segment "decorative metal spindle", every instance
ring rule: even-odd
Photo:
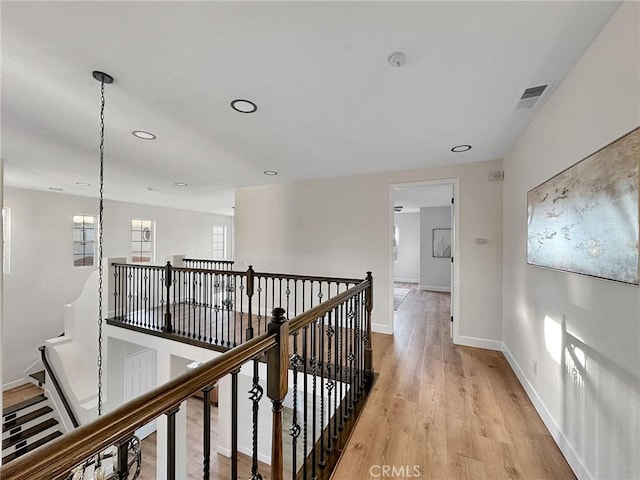
[[[307,479],[307,461],[306,463],[308,447],[307,443],[308,429],[308,353],[307,355],[309,338],[308,331],[308,326],[304,326],[302,330],[303,334],[302,349],[303,382],[303,474],[302,478]]]
[[[243,295],[245,287],[243,283],[242,277],[235,275],[235,283],[238,287],[239,293],[238,298],[240,299],[238,307],[239,307],[240,337],[242,343],[243,335],[245,335],[244,325],[244,308]]]
[[[262,476],[258,471],[258,427],[259,407],[259,403],[263,395],[263,389],[259,383],[259,363],[257,358],[253,360],[253,374],[252,387],[248,394],[250,394],[249,398],[252,403],[252,459],[251,480],[261,480]]]
[[[211,403],[210,394],[214,387],[215,386],[208,386],[203,389],[203,480],[209,480],[210,478],[211,441]]]
[[[311,439],[312,445],[311,449],[312,461],[312,478],[316,478],[316,449],[314,445],[316,437],[316,430],[317,390],[317,380],[316,337],[317,320],[314,320],[311,324],[311,358],[312,380],[312,432]]]
[[[290,366],[293,370],[293,386],[292,390],[293,402],[293,414],[292,423],[290,427],[289,432],[292,438],[292,477],[297,476],[297,440],[300,434],[301,429],[298,423],[298,368],[302,365],[303,360],[298,353],[298,332],[293,334],[293,353],[290,359]]]
[[[340,382],[339,386],[341,403],[340,401],[340,430],[342,431],[344,427],[344,422],[346,418],[346,413],[344,407],[344,400],[346,392],[345,389],[345,376],[346,354],[343,348],[345,327],[346,309],[346,302],[340,306],[340,319],[339,342],[340,374]]]
[[[320,384],[320,460],[319,464],[322,469],[326,466],[325,456],[324,437],[323,433],[325,425],[324,423],[325,415],[325,407],[324,394],[326,382],[324,373],[325,357],[325,341],[324,337],[325,333],[325,318],[324,316],[320,318],[319,347],[320,348],[319,359],[320,372],[319,374],[321,383]]]
[[[326,450],[329,454],[332,450],[331,442],[332,436],[331,419],[329,415],[329,411],[332,403],[332,395],[335,384],[331,377],[332,342],[335,331],[332,325],[332,312],[328,312],[328,324],[326,330],[327,355],[326,370],[326,380],[325,382],[328,393],[327,409],[329,418],[327,429],[328,433]],[[335,429],[333,433],[335,436]]]
[[[333,411],[333,419],[334,423],[333,430],[333,438],[332,436],[333,443],[337,442],[338,436],[338,419],[339,415],[338,408],[338,382],[340,382],[338,378],[339,362],[339,351],[338,351],[340,327],[339,322],[341,310],[340,305],[334,309],[334,326],[336,330],[334,337],[334,363],[333,380],[335,389]]]
[[[175,416],[179,410],[179,405],[166,413],[167,419],[167,434],[168,438],[167,443],[167,480],[176,480],[176,464],[175,460],[176,444],[176,422]]]
[[[220,284],[221,280],[219,275],[216,275],[215,279],[214,290],[214,302],[215,324],[215,337],[214,343],[217,345],[220,341],[218,329],[219,319],[220,306],[219,298],[220,288]]]
[[[232,416],[231,421],[232,425],[231,440],[231,445],[232,449],[231,456],[231,478],[235,480],[238,478],[238,378],[239,370],[232,373]]]
[[[349,398],[348,410],[350,413],[353,409],[353,366],[355,358],[353,350],[353,338],[354,316],[355,316],[353,298],[349,299],[350,309],[348,315],[348,320],[349,325],[348,330],[348,352],[349,376],[349,390],[348,394]]]

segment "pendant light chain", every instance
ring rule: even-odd
[[[98,372],[98,416],[102,416],[102,381],[103,367],[102,363],[103,359],[102,345],[103,341],[102,335],[103,313],[103,222],[103,204],[104,166],[104,109],[105,105],[104,88],[104,81],[101,81],[101,99],[100,122],[100,158],[99,203],[99,244],[98,267],[99,274],[98,285],[98,356],[97,360]]]

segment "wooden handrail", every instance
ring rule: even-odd
[[[370,287],[370,280],[365,280],[347,290],[316,306],[295,317],[294,319],[290,320],[289,331],[290,334],[294,333],[311,323],[341,304],[346,300],[354,296]]]
[[[184,374],[150,391],[89,423],[82,426],[34,451],[27,454],[0,468],[0,478],[4,480],[63,479],[68,476],[72,468],[101,450],[130,438],[134,431],[184,401],[198,391],[216,382],[226,375],[238,369],[246,362],[277,345],[276,334],[265,333],[205,363],[200,367]]]
[[[316,276],[293,274],[272,273],[262,272],[256,272],[253,274],[257,277],[281,279],[318,281],[321,282],[346,283],[352,283],[356,284],[362,282],[362,279],[336,277]]]
[[[56,376],[46,356],[46,346],[42,346],[38,348],[41,353],[41,359],[44,366],[56,390],[66,412],[74,428],[78,428],[80,424],[76,417]]]
[[[321,282],[344,283],[360,283],[363,279],[337,277],[317,276],[294,274],[263,272],[254,272],[255,277],[280,279],[317,281]],[[245,276],[249,273],[247,271],[211,269],[203,268],[177,267],[172,265],[171,270],[178,272],[213,273],[225,275],[230,275]],[[138,268],[139,269],[146,268],[158,270],[162,270],[166,266],[120,263],[111,263],[114,266]]]

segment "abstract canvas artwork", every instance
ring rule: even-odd
[[[438,258],[451,258],[451,228],[437,228],[433,229],[432,244],[432,256]]]
[[[529,264],[552,268],[637,285],[639,281],[639,211],[640,129],[636,129],[528,192],[528,236],[527,255]]]

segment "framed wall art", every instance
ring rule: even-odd
[[[451,258],[451,228],[437,228],[433,229],[432,240],[432,256],[436,258]]]
[[[639,284],[639,209],[640,129],[636,129],[531,190],[527,194],[528,223],[527,234],[527,260],[529,264],[597,277],[635,285]]]

